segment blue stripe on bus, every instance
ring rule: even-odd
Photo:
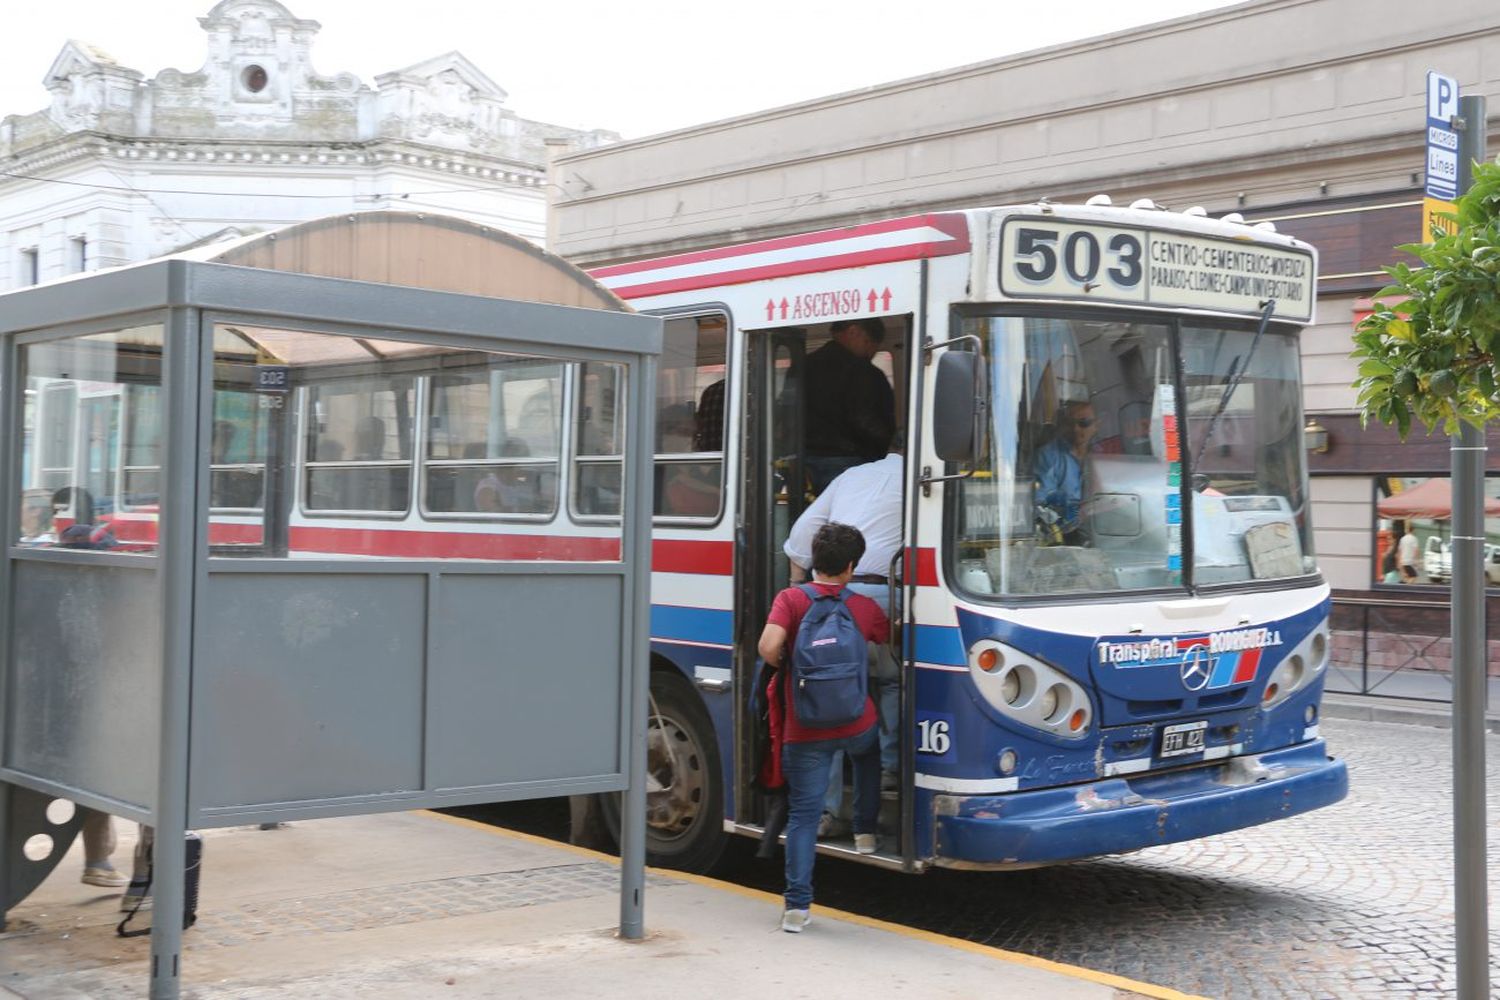
[[[653,638],[668,641],[672,640],[730,645],[732,641],[732,611],[653,604],[651,608],[650,633]]]
[[[914,657],[917,661],[943,665],[966,665],[967,661],[959,629],[955,627],[923,625],[915,625],[913,631],[913,649]]]

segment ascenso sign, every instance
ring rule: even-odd
[[[1255,627],[1185,636],[1160,637],[1122,636],[1103,637],[1095,645],[1095,657],[1098,664],[1119,669],[1152,668],[1171,668],[1178,672],[1185,688],[1190,691],[1209,690],[1249,683],[1256,678],[1264,650],[1283,645],[1279,628]]]
[[[1312,316],[1314,267],[1311,253],[1247,242],[1214,239],[1180,233],[1012,217],[1002,225],[998,275],[1001,294],[1013,298],[1077,299],[1177,308],[1190,308],[1258,315],[1266,299],[1276,300],[1276,317],[1306,321]]]

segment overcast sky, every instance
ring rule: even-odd
[[[421,0],[400,5],[379,0],[286,0],[292,14],[322,23],[312,51],[315,69],[324,75],[351,71],[365,81],[457,48],[509,94],[508,106],[520,116],[572,127],[611,129],[633,138],[1231,5],[1229,0],[928,0],[897,3],[884,0],[756,0],[732,4],[684,0],[540,0]],[[40,82],[67,38],[89,42],[149,78],[167,67],[194,72],[205,60],[205,39],[196,19],[211,10],[214,0],[52,0],[36,4],[11,0],[0,5],[0,116],[42,110],[50,99]]]

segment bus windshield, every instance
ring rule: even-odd
[[[964,319],[962,333],[976,335],[985,346],[992,415],[986,455],[971,479],[957,481],[958,504],[950,522],[958,588],[978,595],[1037,596],[1086,592],[1171,590],[1302,576],[1312,572],[1296,339],[1282,327],[1257,334],[1253,327],[1149,319],[988,316]]]

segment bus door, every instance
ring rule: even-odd
[[[808,503],[801,447],[803,432],[802,373],[806,350],[806,331],[797,327],[766,331],[746,331],[745,398],[740,477],[743,484],[736,521],[735,557],[736,577],[736,690],[748,693],[758,669],[756,647],[774,595],[789,584],[789,567],[781,550],[792,525]],[[765,806],[754,789],[760,742],[748,697],[736,698],[736,817],[740,823],[760,824]]]

